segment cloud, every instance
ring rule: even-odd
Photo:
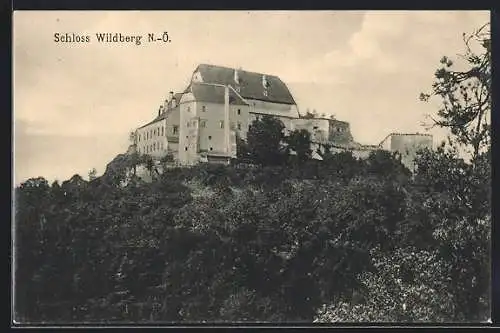
[[[421,132],[425,129],[419,125],[425,120],[425,114],[437,112],[436,104],[426,104],[419,101],[418,94],[429,89],[440,59],[444,55],[454,56],[464,50],[462,32],[470,32],[489,21],[489,12],[389,12],[377,11],[363,14],[363,19],[358,31],[352,34],[347,44],[341,48],[334,48],[307,61],[304,70],[308,75],[292,75],[289,79],[303,110],[307,107],[316,109],[320,112],[333,113],[339,118],[350,122],[356,139],[365,143],[374,143],[391,131]],[[438,140],[444,136],[443,131],[433,130]],[[303,95],[299,91],[308,91]]]

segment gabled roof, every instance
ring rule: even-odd
[[[183,93],[176,93],[173,98],[176,100],[176,107],[172,108],[172,100],[167,101],[167,110],[163,112],[151,121],[144,125],[138,128],[139,129],[146,127],[156,122],[167,118],[170,113],[179,108],[179,104],[182,97]]]
[[[179,108],[178,104],[176,107],[167,111],[163,112],[158,116],[151,121],[144,125],[138,128],[139,129],[141,129],[150,125],[154,123],[167,118],[170,113]]]
[[[197,83],[193,82],[189,87],[189,92],[192,92],[196,100],[199,101],[212,103],[225,104],[225,87],[221,85],[215,84],[201,83]],[[229,103],[233,105],[248,105],[233,89],[229,88]]]
[[[177,106],[180,102],[181,97],[182,98],[183,93],[175,93],[173,97],[176,101]],[[167,108],[170,109],[172,108],[172,100],[169,100],[167,103]]]
[[[238,68],[239,84],[235,82],[234,77],[236,69],[231,68],[206,64],[200,64],[194,72],[200,72],[204,83],[213,83],[225,85],[230,85],[235,88],[239,86],[240,90],[239,92],[242,97],[246,99],[251,99],[294,105],[296,104],[288,88],[282,80],[278,76],[246,71]],[[262,78],[265,74],[268,83],[267,96],[264,93],[264,88],[262,82]],[[190,87],[188,85],[187,91]]]

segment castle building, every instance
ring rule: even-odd
[[[409,170],[413,172],[416,170],[415,161],[417,151],[424,148],[433,149],[433,139],[430,134],[410,133],[407,134],[403,133],[391,133],[379,144],[379,148],[392,152],[397,152],[401,157],[401,161]]]
[[[170,152],[180,164],[187,165],[202,162],[218,162],[227,163],[229,159],[236,156],[236,135],[245,139],[250,123],[263,115],[271,115],[282,119],[288,131],[294,128],[293,121],[299,119],[298,107],[286,84],[277,76],[218,66],[200,64],[193,73],[189,85],[182,93],[170,94],[170,98],[161,106],[155,119],[137,129],[136,134],[137,152],[159,158]]]
[[[329,118],[306,118],[300,116],[297,104],[285,83],[277,76],[206,64],[201,64],[193,72],[188,86],[180,93],[170,92],[169,98],[159,107],[158,114],[153,120],[137,129],[135,135],[135,142],[137,153],[151,155],[155,160],[171,153],[177,163],[183,165],[193,165],[201,162],[220,163],[227,163],[236,156],[236,136],[246,140],[248,128],[253,121],[265,115],[271,115],[281,120],[285,126],[285,134],[294,130],[306,129],[311,134],[312,152],[323,149],[325,145],[332,147],[331,151],[341,151],[350,150],[360,157],[366,157],[370,152],[383,146],[389,150],[402,150],[397,137],[394,142],[386,143],[390,136],[379,146],[363,146],[355,142],[351,134],[349,123]],[[322,157],[312,154],[316,159]],[[412,159],[410,155],[404,161]]]
[[[176,154],[178,151],[179,136],[180,116],[180,108],[178,102],[181,98],[182,94],[170,92],[170,98],[166,100],[159,108],[157,117],[150,122],[138,128],[136,131],[135,139],[136,149],[139,154],[146,154],[156,158],[160,158],[164,156],[169,152]]]

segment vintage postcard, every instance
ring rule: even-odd
[[[379,323],[487,323],[491,317],[490,245],[491,237],[491,88],[490,15],[489,11],[14,11],[13,16],[13,192],[13,325],[125,324],[143,325],[254,323],[308,324]]]

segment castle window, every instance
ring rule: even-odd
[[[201,120],[200,123],[200,127],[201,127],[205,128],[206,126],[206,120]]]
[[[162,125],[161,130],[161,136],[165,135],[164,134],[164,128]]]
[[[240,130],[241,130],[241,124],[239,121],[237,124],[237,129]]]
[[[202,107],[202,112],[206,112],[206,107],[204,104]]]
[[[210,151],[214,150],[213,149],[213,147],[210,147]]]
[[[189,120],[186,124],[186,125],[189,129],[190,126],[190,124]]]
[[[177,134],[178,132],[178,126],[175,126],[174,124],[173,129],[173,134]]]
[[[208,139],[211,140],[212,138],[212,136],[208,136]]]
[[[188,105],[187,109],[187,112],[190,112],[190,107]]]
[[[268,89],[264,90],[264,96],[268,97],[266,96],[268,96],[268,91],[266,90]]]
[[[224,121],[220,121],[219,124],[221,129],[225,128],[224,127]]]
[[[187,149],[189,148],[185,147],[185,151],[189,150]]]
[[[237,112],[238,115],[241,115],[241,109],[238,109]]]

